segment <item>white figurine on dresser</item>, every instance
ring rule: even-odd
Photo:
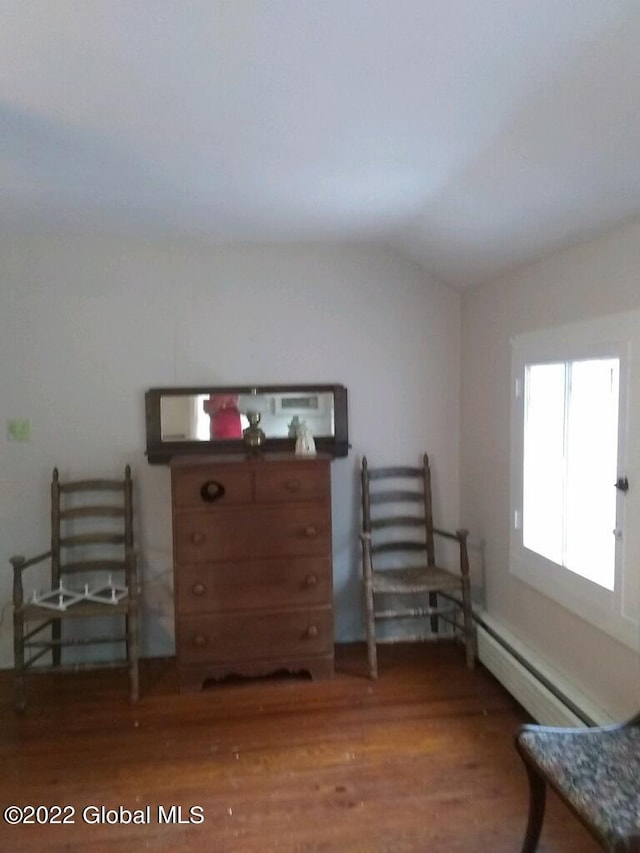
[[[308,426],[305,421],[301,421],[297,428],[297,435],[295,449],[296,455],[313,456],[316,454],[316,450],[314,438],[310,428]]]

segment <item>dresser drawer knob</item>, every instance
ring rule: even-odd
[[[311,574],[306,577],[306,586],[312,588],[317,586],[318,581],[317,576]]]
[[[191,589],[193,595],[201,597],[205,595],[206,589],[205,585],[201,582],[196,582]]]
[[[202,545],[205,540],[205,536],[202,532],[196,531],[190,534],[190,541],[192,544],[197,546]]]
[[[319,633],[318,628],[317,626],[313,625],[312,625],[308,628],[307,633],[307,637],[312,639],[317,638]]]
[[[299,492],[301,484],[299,480],[295,479],[290,479],[285,482],[285,489],[291,493]]]
[[[204,482],[200,490],[200,494],[203,501],[211,503],[223,497],[225,493],[225,488],[223,484],[214,480]]]
[[[316,526],[313,525],[309,525],[304,528],[304,533],[307,538],[312,538],[318,536],[318,530]]]
[[[208,644],[208,636],[203,634],[199,633],[193,636],[192,645],[198,648],[205,648]]]

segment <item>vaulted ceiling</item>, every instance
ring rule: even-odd
[[[374,241],[394,246],[410,255],[441,281],[460,287],[485,281],[573,241],[582,240],[640,214],[640,2],[634,0],[30,0],[3,0],[0,10],[0,236],[66,230],[81,233],[126,233],[143,237],[190,236],[217,241]]]

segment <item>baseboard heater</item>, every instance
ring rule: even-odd
[[[587,726],[608,724],[614,722],[605,712],[579,691],[567,684],[529,649],[505,629],[485,615],[476,615],[479,660],[537,722],[546,725],[569,726]]]

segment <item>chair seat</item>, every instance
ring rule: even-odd
[[[597,729],[576,731],[540,729],[532,726],[519,734],[518,741],[519,747],[540,768],[551,785],[558,790],[586,824],[593,828],[607,843],[610,849],[638,849],[634,847],[616,847],[623,841],[635,836],[640,840],[640,727],[632,726],[614,728],[610,730]]]
[[[424,566],[404,569],[390,569],[382,571],[373,571],[373,592],[381,594],[387,593],[391,594],[414,593],[435,591],[460,590],[462,582],[460,577],[440,568]]]
[[[89,601],[81,601],[71,605],[63,611],[65,618],[71,617],[84,618],[102,615],[109,616],[109,615],[127,613],[129,609],[131,600],[129,596],[125,597],[114,603],[104,603]],[[60,616],[60,611],[55,608],[29,603],[20,608],[25,621],[54,619]]]

